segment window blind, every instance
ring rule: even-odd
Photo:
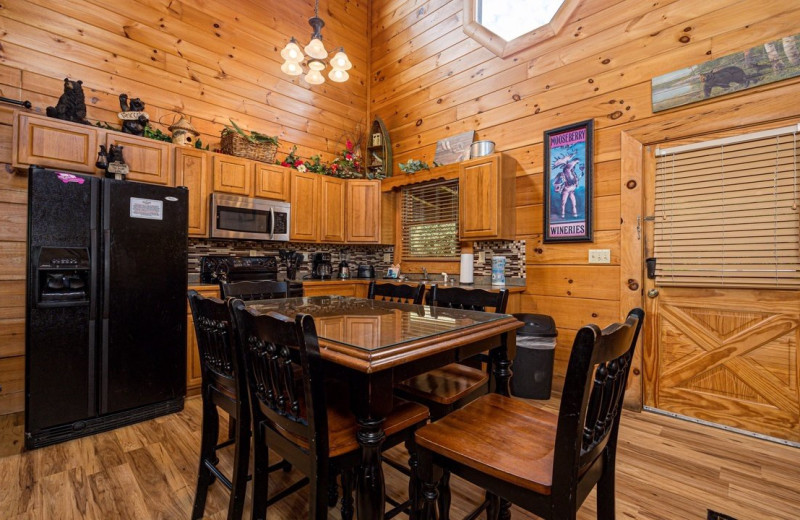
[[[800,288],[800,221],[798,214],[798,126],[778,129],[656,151],[654,254],[656,261],[656,283],[662,286]]]
[[[402,191],[402,254],[404,258],[444,258],[457,257],[460,251],[460,245],[458,239],[458,179],[439,181],[404,187]]]

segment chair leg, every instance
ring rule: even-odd
[[[215,459],[215,448],[219,431],[219,415],[215,405],[209,401],[203,400],[203,411],[201,441],[197,484],[194,504],[191,519],[195,520],[203,517],[208,490],[208,488],[214,480],[214,476],[205,464],[205,460],[212,461]]]
[[[348,468],[341,472],[342,495],[341,504],[341,516],[342,520],[352,520],[354,513],[354,502],[353,495],[355,480],[355,468]]]
[[[437,520],[437,503],[438,493],[437,489],[439,481],[442,476],[442,469],[432,463],[431,453],[423,450],[419,454],[418,458],[419,460],[418,475],[420,483],[420,495],[419,499],[420,503],[419,514],[415,516],[420,520]]]
[[[405,446],[409,454],[408,465],[410,470],[408,490],[410,516],[410,520],[416,520],[419,507],[419,489],[420,485],[419,478],[419,463],[413,432],[410,437],[405,441]]]
[[[497,520],[500,518],[501,510],[501,502],[500,498],[496,495],[487,492],[486,497],[488,504],[486,511],[487,513],[487,520]]]
[[[449,520],[449,514],[451,499],[451,494],[449,485],[450,477],[450,472],[444,469],[439,484],[438,508],[440,517],[441,520]]]
[[[252,511],[252,520],[265,520],[266,516],[268,499],[269,459],[269,455],[268,448],[264,441],[263,436],[259,431],[260,429],[257,424],[254,429],[254,459],[253,482]]]
[[[511,503],[503,498],[499,498],[499,507],[498,520],[510,520],[511,518],[510,507],[511,509]]]
[[[318,473],[309,477],[309,520],[327,520],[328,516],[328,499],[327,495],[328,487],[328,479]]]
[[[336,481],[336,477],[340,472],[338,468],[331,466],[330,473],[330,481],[328,487],[328,507],[330,508],[335,507],[338,501],[338,486]]]
[[[613,461],[607,464],[602,475],[598,481],[596,490],[597,502],[597,516],[598,520],[615,520],[615,477],[614,464]]]
[[[240,520],[243,514],[247,484],[247,478],[249,466],[250,444],[250,436],[251,434],[249,417],[242,417],[238,424],[237,430],[234,435],[236,440],[235,447],[231,495],[229,503],[228,514],[228,520]],[[236,427],[238,421],[231,419],[228,426],[232,423]]]

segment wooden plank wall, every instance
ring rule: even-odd
[[[313,88],[301,80],[281,74],[279,52],[292,34],[307,44],[311,30],[306,20],[313,15],[314,1],[197,0],[118,0],[110,3],[93,0],[14,0],[0,4],[0,96],[30,100],[39,114],[57,103],[65,78],[82,79],[90,122],[104,121],[118,127],[119,93],[142,98],[155,126],[165,132],[177,113],[185,113],[213,149],[218,146],[220,131],[231,117],[244,128],[279,136],[282,143],[279,157],[296,144],[301,157],[321,154],[326,161],[343,148],[346,138],[365,131],[367,111],[367,3],[350,0],[322,1],[320,14],[324,21],[323,38],[328,49],[343,44],[353,63],[350,81],[340,85],[329,81]],[[11,111],[0,107],[0,285],[0,414],[23,410],[24,400],[24,321],[27,197],[27,177],[11,169]]]
[[[656,114],[651,111],[650,80],[655,76],[736,52],[797,32],[800,14],[795,3],[778,1],[692,0],[584,0],[558,36],[503,60],[465,35],[462,29],[463,0],[380,0],[372,5],[371,42],[370,110],[385,121],[393,144],[395,161],[404,162],[411,158],[432,161],[438,139],[472,129],[479,139],[489,139],[518,161],[516,202],[518,238],[527,240],[527,289],[521,311],[551,314],[561,330],[556,355],[556,387],[560,387],[575,331],[586,322],[606,324],[623,317],[631,302],[641,301],[641,294],[627,285],[631,267],[620,260],[639,256],[629,238],[635,235],[635,222],[620,223],[641,201],[641,190],[625,194],[627,181],[641,174],[629,165],[622,175],[623,145],[634,156],[643,145],[799,117],[800,110],[794,100],[800,93],[800,80],[792,79]],[[542,244],[543,131],[589,118],[595,120],[594,242],[590,244]],[[587,254],[590,248],[611,249],[611,265],[588,265]]]
[[[325,23],[322,33],[327,50],[343,45],[353,63],[349,82],[310,86],[298,77],[285,76],[280,70],[280,51],[292,35],[303,45],[310,41],[311,28],[306,21],[314,14],[314,0],[297,0],[290,2],[247,0],[118,0],[111,2],[96,0],[16,0],[0,5],[0,87],[5,97],[30,99],[38,113],[55,104],[63,90],[63,78],[82,79],[90,120],[119,125],[119,93],[143,99],[154,126],[166,132],[178,113],[186,114],[211,149],[218,147],[220,130],[233,119],[244,128],[278,136],[282,144],[279,157],[297,144],[299,156],[306,157],[320,153],[326,161],[343,148],[346,138],[365,132],[367,111],[366,99],[368,10],[366,2],[355,0],[330,0],[321,3],[319,14]]]

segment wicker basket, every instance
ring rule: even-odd
[[[273,143],[267,142],[256,143],[250,141],[236,132],[223,131],[221,137],[221,149],[223,153],[231,155],[269,163],[273,163],[277,149],[277,145]]]

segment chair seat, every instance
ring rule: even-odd
[[[453,363],[444,367],[430,371],[403,381],[396,388],[416,397],[445,405],[449,405],[454,403],[473,392],[479,387],[488,383],[489,377],[485,371],[457,363]]]
[[[550,494],[552,482],[555,438],[558,416],[521,400],[490,393],[437,421],[420,428],[415,435],[417,445],[467,466],[515,485],[546,495]]]
[[[328,395],[327,412],[329,443],[329,454],[331,458],[360,449],[356,436],[357,423],[355,417],[351,411],[347,394],[337,393]],[[429,418],[429,409],[422,405],[400,399],[395,399],[392,412],[386,419],[383,426],[386,436],[390,436],[410,426],[424,422]],[[280,427],[276,427],[284,436],[296,444],[306,449],[310,447],[305,438],[293,434]]]

